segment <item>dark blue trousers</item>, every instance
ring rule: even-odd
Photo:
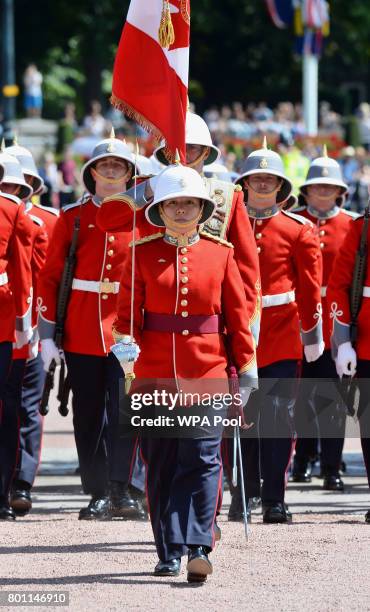
[[[296,423],[298,439],[296,447],[296,460],[302,464],[308,463],[314,457],[317,446],[317,439],[320,438],[322,473],[337,474],[340,468],[342,454],[344,443],[346,416],[346,411],[342,402],[329,402],[325,406],[323,398],[328,398],[328,382],[323,380],[320,385],[320,379],[329,379],[338,380],[334,362],[332,359],[330,350],[326,350],[316,362],[307,363],[304,359],[302,370],[302,383],[296,407]]]
[[[147,468],[147,493],[152,527],[159,559],[166,561],[186,554],[187,547],[193,545],[202,545],[211,550],[214,544],[213,527],[221,487],[222,469],[220,453],[221,437],[210,439],[201,439],[185,438],[181,439],[153,438],[142,438],[141,443],[142,456]]]
[[[287,471],[290,463],[294,444],[294,407],[298,390],[297,367],[297,360],[284,360],[258,369],[259,390],[252,394],[245,410],[245,422],[254,424],[246,433],[242,433],[241,443],[243,460],[243,467],[245,471],[246,497],[261,496],[263,503],[280,502],[284,501]],[[260,490],[261,476],[264,482]]]
[[[18,461],[16,478],[26,482],[32,487],[36,476],[40,458],[42,440],[43,420],[39,412],[39,406],[41,399],[46,372],[44,371],[40,352],[37,357],[31,360],[27,361],[24,374],[21,397],[20,416],[20,433]]]
[[[364,461],[367,473],[368,482],[370,488],[370,360],[359,360],[357,366],[357,376],[359,380],[361,397],[358,416],[359,418],[361,437],[361,443]]]
[[[10,370],[12,359],[12,342],[0,342],[0,402],[2,401],[6,383]],[[1,406],[0,408],[0,424],[1,422]]]
[[[22,384],[26,361],[25,359],[17,359],[12,362],[10,373],[7,380],[3,396],[2,407],[2,412],[0,432],[0,499],[7,499],[15,473],[18,458],[19,436],[19,425],[21,398]]]
[[[122,367],[112,353],[104,357],[65,352],[66,359],[73,397],[72,403],[73,409],[73,422],[76,445],[79,459],[81,479],[84,492],[93,496],[104,496],[108,489],[108,481],[113,480],[128,484],[130,479],[136,442],[133,437],[124,437],[119,426],[119,405],[123,392],[124,383]]]

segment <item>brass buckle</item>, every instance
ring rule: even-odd
[[[100,282],[100,293],[113,293],[114,291],[114,283],[112,282]]]

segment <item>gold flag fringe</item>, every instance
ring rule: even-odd
[[[110,100],[111,104],[116,108],[140,125],[144,129],[153,135],[153,136],[159,145],[162,139],[165,141],[164,154],[169,163],[174,163],[175,158],[175,154],[168,148],[167,143],[164,136],[160,130],[153,124],[143,115],[137,111],[130,105],[119,98],[112,94]]]

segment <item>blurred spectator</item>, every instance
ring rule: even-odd
[[[351,199],[351,209],[358,213],[363,214],[364,210],[367,205],[369,201],[370,177],[370,164],[364,162],[361,166],[359,170],[355,176],[354,188],[354,192]]]
[[[39,170],[39,174],[44,181],[46,190],[44,194],[41,195],[40,200],[41,204],[47,206],[51,206],[55,208],[59,208],[59,194],[61,183],[61,175],[55,162],[54,154],[50,151],[46,151],[44,154],[42,164]]]
[[[24,106],[27,117],[40,117],[41,113],[43,100],[42,97],[42,88],[41,88],[43,77],[41,73],[37,68],[35,64],[30,64],[26,69],[24,73],[23,79],[25,95],[24,96]]]
[[[62,161],[58,164],[59,176],[58,174],[59,190],[59,204],[61,208],[69,203],[73,203],[76,199],[76,188],[79,179],[76,162],[73,158],[70,146],[65,149]]]
[[[56,150],[60,155],[65,150],[66,146],[70,145],[73,141],[76,135],[78,127],[75,114],[75,103],[69,102],[65,105],[64,112],[64,117],[60,120],[58,125],[57,140],[57,146]]]
[[[91,135],[97,138],[103,138],[107,129],[107,123],[105,119],[101,113],[102,108],[100,102],[93,100],[90,105],[91,109],[90,113],[84,118],[83,123],[83,127],[88,135]]]
[[[368,151],[370,151],[370,104],[365,102],[360,105],[358,110],[359,124],[359,128],[361,145]]]

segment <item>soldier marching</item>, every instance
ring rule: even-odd
[[[130,483],[137,455],[135,436],[120,436],[119,407],[124,387],[124,373],[110,349],[114,342],[112,324],[119,337],[130,335],[130,278],[135,278],[135,338],[142,352],[134,368],[139,378],[202,378],[211,366],[207,361],[220,350],[222,376],[226,376],[227,358],[217,339],[217,351],[208,341],[220,336],[220,328],[201,333],[192,317],[225,317],[228,336],[238,333],[229,322],[240,315],[227,313],[240,301],[243,315],[237,326],[248,336],[249,363],[254,351],[251,331],[254,338],[260,386],[245,405],[244,416],[251,426],[241,438],[247,501],[261,496],[264,523],[289,522],[293,519],[285,502],[285,487],[294,447],[295,433],[307,403],[315,409],[316,386],[310,398],[301,397],[297,382],[300,376],[307,380],[357,374],[362,389],[360,419],[364,458],[369,473],[367,386],[361,382],[368,374],[366,306],[369,280],[365,274],[355,347],[350,342],[350,297],[356,257],[365,218],[354,219],[341,207],[347,190],[337,163],[325,155],[313,161],[301,189],[300,208],[284,210],[293,193],[279,156],[264,145],[247,158],[244,170],[235,185],[203,176],[204,169],[220,157],[205,122],[192,112],[186,115],[187,167],[169,165],[162,144],[154,154],[165,167],[159,175],[133,185],[137,163],[128,146],[113,136],[99,143],[81,172],[86,194],[78,202],[64,208],[60,215],[32,205],[30,199],[43,185],[28,151],[16,144],[0,156],[1,202],[5,235],[12,248],[5,247],[4,267],[0,276],[5,321],[10,323],[2,326],[1,363],[3,411],[0,431],[3,441],[12,432],[0,452],[9,454],[1,463],[0,519],[11,520],[32,508],[31,491],[38,465],[43,422],[36,412],[45,375],[52,361],[66,361],[72,393],[73,421],[83,489],[91,497],[88,506],[79,511],[80,520],[108,520],[114,517],[145,519],[145,510]],[[204,580],[213,569],[208,556],[218,535],[215,519],[221,507],[220,466],[220,437],[208,458],[219,465],[213,481],[204,490],[208,510],[202,516],[183,517],[189,533],[203,532],[204,537],[185,537],[181,525],[173,523],[175,514],[183,511],[197,483],[179,486],[177,472],[169,473],[166,453],[181,453],[183,441],[159,443],[144,439],[139,443],[146,465],[150,514],[159,559],[155,575],[178,575],[181,555],[189,548],[189,580]],[[342,405],[318,416],[324,489],[343,490],[339,469],[344,437],[345,414]],[[66,258],[78,220],[76,259],[61,348],[54,343],[58,294]],[[305,432],[297,447],[292,476],[297,481],[309,481],[310,443]],[[202,290],[207,287],[207,300],[211,299],[210,288],[223,269],[228,290],[212,300],[223,304],[219,312],[202,302]],[[241,485],[233,486],[229,520],[243,520]],[[172,290],[162,287],[161,259],[171,271],[178,251],[178,279],[167,279]],[[165,512],[154,503],[161,473],[168,485],[164,498]],[[180,198],[194,199],[199,216],[187,220],[188,210]],[[137,245],[137,266],[132,277],[130,242],[134,233]],[[173,346],[160,346],[167,333],[176,339],[176,372],[173,368]],[[184,233],[183,218],[193,224],[186,234],[187,245],[180,247],[178,235]],[[191,358],[191,376],[185,366],[194,343],[198,355]],[[233,265],[229,276],[224,258],[231,248]],[[242,375],[244,364],[235,348],[233,357]],[[178,192],[171,190],[171,176],[178,176]],[[178,331],[174,317],[189,325]],[[175,309],[171,290],[180,291]],[[22,415],[20,431],[14,420],[14,414]],[[41,352],[35,329],[37,310]],[[195,186],[190,196],[182,184]],[[190,255],[200,250],[196,260],[190,264]],[[16,340],[21,352],[11,346]],[[139,309],[146,315],[140,320]]]

